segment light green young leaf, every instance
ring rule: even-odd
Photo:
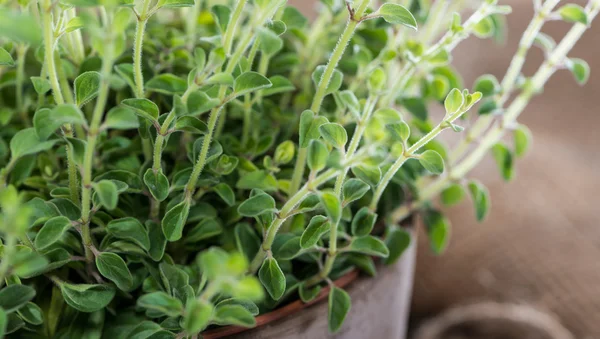
[[[489,192],[484,185],[477,181],[471,181],[468,186],[471,197],[475,208],[476,216],[477,220],[480,222],[484,221],[487,216],[489,212],[490,206],[490,201]]]
[[[384,242],[378,238],[371,236],[364,236],[362,237],[354,238],[349,246],[348,251],[352,252],[356,252],[368,255],[386,258],[389,256],[389,250]]]
[[[117,187],[113,181],[109,180],[104,180],[92,184],[95,192],[97,195],[101,203],[106,209],[111,210],[115,209],[118,203],[118,197],[119,195]]]
[[[493,19],[489,16],[488,16],[479,21],[473,28],[473,32],[476,37],[483,39],[488,38],[494,35],[495,31],[495,25]]]
[[[84,22],[82,18],[80,17],[72,17],[67,23],[64,29],[65,32],[68,33],[75,31],[84,27]]]
[[[267,78],[260,74],[256,72],[249,71],[242,74],[235,79],[234,90],[236,96],[238,96],[253,92],[264,88],[268,88],[272,86],[272,83]]]
[[[100,87],[101,79],[100,73],[93,71],[90,71],[83,73],[76,78],[74,82],[75,96],[77,105],[80,107],[84,105],[93,99],[98,95]]]
[[[187,81],[180,77],[168,73],[164,73],[156,76],[148,81],[146,85],[147,90],[169,95],[179,94],[183,94],[187,88]]]
[[[455,88],[453,88],[449,93],[446,98],[444,103],[446,111],[448,115],[454,114],[458,112],[464,103],[465,99],[462,93],[459,89]]]
[[[216,310],[213,317],[213,322],[218,325],[229,325],[240,326],[250,328],[256,326],[256,321],[253,314],[245,307],[241,305],[235,305],[226,304],[217,306]]]
[[[433,174],[438,175],[442,174],[444,170],[444,162],[442,156],[437,152],[432,150],[428,150],[424,152],[419,156],[419,161],[422,166],[427,170]]]
[[[271,297],[275,300],[279,300],[283,295],[285,291],[286,285],[286,279],[276,259],[272,258],[268,258],[264,260],[264,261],[258,273],[258,276],[261,282]]]
[[[329,152],[327,148],[324,143],[317,139],[311,141],[308,149],[307,162],[309,168],[313,171],[318,172],[325,168],[329,156]]]
[[[176,8],[189,7],[194,6],[194,0],[159,0],[157,4],[157,6],[167,8]]]
[[[580,23],[586,25],[590,22],[584,8],[577,4],[566,4],[558,10],[558,12],[564,21],[574,23]]]
[[[365,206],[358,211],[352,220],[351,229],[353,235],[358,237],[362,237],[370,234],[374,226],[377,219],[377,214],[370,211],[368,207]]]
[[[140,99],[126,99],[121,102],[121,104],[128,108],[132,109],[137,115],[141,117],[149,120],[153,122],[157,121],[159,114],[159,109],[157,105],[153,102],[147,99],[144,98]]]
[[[193,116],[183,116],[178,118],[175,125],[175,129],[178,131],[182,131],[189,132],[193,134],[204,134],[208,133],[208,127],[206,123],[197,118]]]
[[[148,310],[159,312],[161,314],[172,317],[176,317],[182,315],[183,311],[183,306],[180,300],[167,294],[163,292],[154,292],[147,294],[145,294],[138,298],[137,303],[138,306]]]
[[[101,275],[115,283],[118,288],[124,291],[128,291],[133,286],[133,278],[124,260],[118,254],[107,252],[103,252],[98,255],[95,260],[97,268]]]
[[[35,128],[27,128],[21,130],[14,135],[10,142],[10,146],[11,154],[12,158],[16,159],[27,155],[34,154],[48,150],[52,148],[56,144],[58,140],[52,140],[44,141],[39,139],[35,130]]]
[[[8,326],[8,321],[9,321],[7,313],[4,309],[0,307],[0,337],[4,338],[6,334]]]
[[[214,311],[214,306],[209,302],[203,300],[197,299],[191,299],[187,301],[182,325],[186,332],[192,334],[198,333],[204,329],[209,323]]]
[[[342,125],[335,123],[325,123],[320,126],[319,129],[320,132],[325,141],[337,148],[343,149],[348,140],[347,132]]]
[[[114,288],[109,285],[72,284],[61,282],[59,286],[66,303],[77,310],[86,313],[96,312],[97,311],[103,309],[111,302],[114,297],[116,292]]]
[[[235,82],[234,76],[228,73],[217,73],[209,78],[205,81],[204,82],[205,85],[220,85],[233,86]]]
[[[161,169],[155,173],[152,168],[148,168],[145,173],[143,179],[149,191],[156,200],[160,202],[164,201],[168,197],[169,193],[169,181],[167,177],[163,174]]]
[[[60,239],[64,233],[72,226],[71,221],[66,217],[62,216],[58,216],[48,220],[40,230],[36,236],[35,241],[35,247],[39,250],[44,249],[51,245]]]
[[[283,40],[276,34],[271,30],[267,28],[261,27],[258,31],[258,42],[256,42],[260,44],[260,49],[265,55],[269,56],[273,56],[283,48]]]
[[[330,229],[330,224],[327,217],[319,215],[312,218],[303,233],[300,239],[300,246],[305,249],[311,248],[316,245],[323,235],[327,233]]]
[[[51,110],[46,108],[42,108],[35,113],[33,120],[34,127],[39,140],[46,140],[58,129],[65,124],[85,125],[86,121],[80,109],[74,105],[64,104],[57,106]]]
[[[514,139],[515,155],[518,157],[523,157],[529,150],[531,146],[533,137],[531,132],[528,127],[524,125],[520,125],[517,129],[514,130],[513,135]]]
[[[31,76],[30,79],[33,85],[35,90],[38,95],[45,95],[51,89],[51,85],[49,81],[45,78],[44,78],[37,76]]]
[[[454,183],[442,191],[441,196],[441,200],[444,205],[448,206],[452,206],[457,204],[461,202],[465,195],[465,191],[462,185]]]
[[[352,167],[351,171],[356,177],[370,185],[370,186],[375,187],[378,185],[382,175],[381,170],[379,167],[363,165],[357,165],[359,166]]]
[[[326,118],[321,116],[315,117],[314,112],[307,110],[302,113],[300,118],[299,137],[299,144],[300,148],[305,148],[309,146],[311,140],[318,139],[320,136],[320,126],[328,122]]]
[[[36,291],[32,287],[24,285],[15,284],[7,286],[0,290],[0,308],[4,310],[5,312],[10,313],[19,309],[25,305],[35,297]]]
[[[341,289],[333,285],[329,294],[328,303],[328,323],[329,331],[333,333],[337,332],[342,326],[350,310],[351,306],[351,299],[348,293]]]
[[[359,179],[355,178],[351,178],[344,183],[343,188],[343,200],[342,205],[345,206],[352,202],[361,198],[370,190],[370,186],[363,181]]]
[[[131,129],[135,129],[139,127],[139,122],[134,111],[124,107],[113,107],[107,114],[104,122],[102,126],[106,129],[124,130]]]
[[[397,4],[387,3],[382,5],[378,11],[379,14],[383,17],[386,22],[393,24],[401,24],[412,29],[417,30],[417,24],[416,20],[413,15],[409,10],[402,6]]]
[[[5,48],[0,47],[0,66],[7,66],[11,67],[15,65],[14,59],[12,57],[9,52],[4,49]]]
[[[190,115],[198,115],[206,112],[220,105],[221,101],[218,99],[208,96],[205,92],[201,91],[194,91],[189,97],[187,103],[188,111]]]
[[[106,227],[108,233],[117,238],[131,241],[146,250],[151,250],[151,240],[145,227],[136,218],[126,217],[127,218],[116,219],[109,222]]]
[[[332,222],[336,224],[340,221],[342,214],[342,209],[341,204],[338,198],[334,193],[330,192],[324,192],[319,195],[320,201],[327,215]]]
[[[591,71],[589,64],[585,60],[577,58],[571,58],[566,60],[566,66],[571,72],[579,85],[585,85],[589,79]]]
[[[485,74],[476,79],[474,86],[474,91],[478,91],[482,93],[483,97],[488,97],[496,94],[501,88],[499,83],[496,77],[490,74]]]
[[[326,88],[325,95],[330,94],[339,90],[343,83],[344,74],[340,70],[335,69],[332,75],[329,83]],[[323,77],[326,67],[325,65],[319,65],[315,70],[312,75],[312,80],[316,87],[318,87]]]
[[[42,34],[43,30],[40,28],[39,19],[28,13],[9,10],[5,5],[0,11],[0,37],[7,38],[10,40],[26,43],[36,47],[42,40]]]
[[[272,87],[264,89],[263,88],[262,95],[265,97],[272,95],[281,93],[294,91],[296,88],[292,82],[285,77],[280,75],[276,75],[269,78],[272,84]]]
[[[263,192],[262,192],[251,197],[247,200],[242,203],[238,208],[238,213],[243,216],[250,217],[255,217],[265,213],[270,213],[276,211],[275,204],[275,200],[269,195]]]

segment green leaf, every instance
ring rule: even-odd
[[[444,205],[448,206],[452,206],[457,204],[461,202],[465,195],[465,191],[462,185],[454,183],[442,191],[441,196],[441,200]]]
[[[365,236],[370,234],[374,226],[377,219],[377,214],[370,211],[368,207],[365,206],[358,211],[354,217],[352,221],[351,227],[352,235],[360,237]]]
[[[181,239],[184,226],[186,222],[189,211],[189,204],[187,201],[183,201],[172,208],[166,213],[162,220],[162,225],[163,231],[167,239],[172,242]]]
[[[247,259],[252,260],[258,251],[261,245],[261,241],[253,228],[247,223],[241,223],[236,225],[234,230],[235,236],[235,240],[236,246],[238,251],[245,254]]]
[[[518,157],[523,157],[530,149],[533,137],[531,131],[524,125],[519,125],[519,127],[513,131],[513,135],[514,139],[515,155]]]
[[[30,77],[30,79],[32,83],[37,94],[41,96],[46,94],[51,89],[51,85],[49,81],[45,78],[44,78],[37,76],[32,76],[34,77]]]
[[[10,145],[11,155],[14,159],[20,158],[27,155],[34,154],[48,150],[52,148],[56,144],[57,140],[52,140],[44,141],[39,139],[34,128],[27,128],[21,130],[14,135],[10,141]]]
[[[432,150],[428,150],[424,152],[419,156],[419,161],[422,166],[427,170],[433,174],[438,175],[442,174],[444,170],[444,162],[442,156],[437,152]]]
[[[239,96],[266,88],[272,87],[272,83],[265,77],[259,73],[250,71],[241,74],[235,79],[234,90],[236,96]]]
[[[183,116],[178,118],[175,125],[175,129],[179,131],[184,131],[189,132],[195,134],[204,134],[208,133],[208,126],[204,122],[197,118],[193,116]]]
[[[489,16],[482,19],[475,25],[474,24],[473,31],[474,35],[482,39],[488,38],[494,35],[495,31],[495,27],[494,22],[490,16]]]
[[[376,269],[374,260],[370,256],[356,253],[353,253],[348,256],[349,263],[355,266],[370,276],[375,277],[377,273],[377,269]]]
[[[217,24],[220,29],[221,33],[225,32],[229,23],[231,19],[231,8],[227,6],[223,5],[217,5],[219,4],[212,6],[212,14]],[[224,36],[226,34],[222,34],[224,38]]]
[[[477,92],[477,91],[482,93],[483,97],[488,97],[496,94],[502,89],[496,77],[490,74],[486,74],[479,77],[475,82],[473,91]]]
[[[579,85],[585,85],[589,79],[591,71],[588,63],[584,60],[576,58],[567,59],[566,66],[572,73],[575,79]]]
[[[36,46],[42,41],[42,30],[39,23],[39,19],[31,15],[24,12],[19,12],[12,10],[8,10],[7,7],[3,7],[0,11],[0,37],[4,37],[10,40],[22,42]]]
[[[155,311],[161,314],[172,317],[176,317],[181,315],[183,311],[183,306],[180,300],[176,298],[172,297],[167,294],[163,292],[153,292],[148,294],[145,294],[138,298],[137,302],[137,306],[141,307],[145,309]]]
[[[29,302],[26,304],[17,311],[20,317],[28,323],[34,325],[40,325],[44,322],[43,312],[39,306],[32,302]],[[0,330],[1,333],[1,327]],[[1,324],[1,319],[0,322]]]
[[[105,285],[71,284],[62,282],[59,284],[63,297],[67,304],[79,311],[87,313],[95,312],[105,308],[112,300],[115,295],[115,289],[109,285]]]
[[[296,7],[286,6],[282,15],[281,20],[286,24],[289,29],[302,29],[308,24],[308,20]]]
[[[312,140],[310,144],[308,149],[307,162],[309,168],[313,171],[318,172],[324,169],[327,163],[328,158],[330,154],[325,144],[319,140]]]
[[[15,275],[24,278],[31,278],[40,274],[44,272],[47,268],[49,263],[47,258],[43,255],[28,248],[23,248],[14,255],[12,261],[12,270]]]
[[[323,235],[325,235],[330,229],[330,224],[329,220],[324,216],[318,215],[313,217],[302,234],[300,240],[300,246],[305,249],[311,248],[316,245]]]
[[[11,67],[15,65],[14,59],[12,57],[9,52],[4,49],[5,48],[0,47],[0,66],[7,66]]]
[[[230,186],[225,183],[219,183],[213,188],[215,192],[223,201],[227,203],[227,205],[232,206],[236,203],[235,194],[233,190]]]
[[[72,226],[71,221],[66,217],[62,216],[58,216],[52,218],[45,222],[45,223],[36,236],[35,241],[35,247],[40,250],[44,249],[53,244],[60,239],[67,230]]]
[[[159,0],[157,4],[159,7],[170,8],[176,8],[189,7],[194,6],[194,0]]]
[[[352,202],[360,199],[370,190],[370,186],[362,180],[355,178],[351,178],[344,183],[343,188],[343,200],[342,205],[345,206]]]
[[[8,319],[6,311],[2,308],[0,306],[0,337],[3,338],[5,337],[7,331],[8,323]]]
[[[393,24],[401,24],[412,29],[417,30],[417,24],[416,20],[413,15],[409,10],[402,6],[397,4],[387,3],[382,5],[378,11],[379,14],[383,17],[386,22]]]
[[[126,99],[121,102],[121,104],[128,108],[132,109],[137,115],[153,122],[157,121],[159,114],[159,109],[157,105],[153,102],[147,99],[144,98],[140,99]]]
[[[401,256],[404,252],[410,245],[411,241],[411,237],[410,233],[399,227],[395,227],[386,235],[385,242],[387,247],[390,253],[388,257],[384,261],[386,265],[390,265],[395,263]]]
[[[275,200],[269,195],[263,192],[251,197],[247,200],[242,203],[238,208],[238,213],[243,216],[250,217],[255,217],[265,213],[270,213],[276,211],[275,204]]]
[[[332,74],[330,80],[329,84],[328,84],[324,94],[326,95],[338,91],[341,87],[343,83],[344,74],[339,70],[335,69]],[[325,65],[319,65],[315,70],[312,75],[312,79],[316,87],[318,88],[323,77],[326,67]]]
[[[115,283],[118,288],[124,291],[130,290],[133,285],[133,278],[124,260],[118,254],[107,252],[103,252],[98,255],[95,260],[97,268],[101,275]]]
[[[151,250],[151,240],[145,227],[137,219],[130,217],[125,217],[127,218],[116,219],[109,222],[106,227],[109,234],[119,239],[131,241],[146,250]]]
[[[424,213],[423,219],[426,229],[429,240],[430,246],[433,251],[437,256],[443,253],[447,247],[449,241],[450,233],[450,224],[447,218],[438,211],[433,210],[429,210]]]
[[[226,263],[229,258],[229,254],[221,248],[217,247],[213,247],[209,249],[200,253],[196,259],[201,270],[203,275],[209,280],[215,280],[223,276],[228,276],[226,275],[230,272],[226,272]]]
[[[402,105],[414,116],[418,119],[423,121],[427,121],[429,115],[427,107],[425,102],[422,98],[416,97],[412,97],[410,98],[406,98],[402,100]]]
[[[286,279],[276,259],[272,258],[268,258],[264,260],[264,261],[258,273],[258,276],[261,282],[271,297],[275,300],[279,300],[283,295],[285,291],[286,287]]]
[[[220,99],[213,98],[209,96],[204,92],[200,91],[196,91],[191,93],[187,101],[188,111],[190,115],[198,115],[208,111],[220,105],[221,103]]]
[[[134,111],[124,107],[113,107],[107,114],[103,124],[103,128],[120,130],[135,129],[139,127],[139,122]]]
[[[371,236],[366,236],[362,237],[354,238],[349,246],[348,251],[352,252],[356,252],[368,255],[386,258],[389,256],[389,250],[386,246],[385,243],[378,238]]]
[[[577,4],[566,4],[558,10],[558,12],[564,21],[574,23],[579,23],[587,25],[589,21],[586,12],[584,8]]]
[[[223,232],[223,228],[217,220],[213,219],[203,219],[187,233],[184,239],[184,242],[189,243],[199,242],[199,241],[217,236]]]
[[[278,185],[277,180],[274,176],[266,171],[261,170],[248,173],[241,176],[236,184],[236,188],[250,190],[254,189],[258,189],[266,191],[273,191],[277,190]]]
[[[514,176],[514,160],[513,155],[506,145],[502,143],[498,143],[492,147],[492,153],[500,172],[502,176],[505,181],[510,181]]]
[[[348,293],[341,289],[333,285],[329,294],[328,303],[328,323],[329,331],[333,333],[337,332],[342,326],[350,310],[351,306],[351,299]]]
[[[169,95],[178,94],[182,94],[186,91],[187,87],[187,81],[184,79],[169,73],[164,73],[158,75],[151,79],[146,83],[146,88],[147,90]]]
[[[148,235],[150,243],[150,248],[148,252],[153,261],[160,261],[164,255],[165,250],[167,241],[164,234],[161,226],[159,223],[152,221],[146,221],[146,227],[148,231]]]
[[[276,34],[271,30],[261,26],[258,30],[258,41],[260,48],[261,52],[268,56],[273,56],[283,48],[283,40]]]
[[[340,124],[334,123],[325,123],[318,128],[320,132],[325,141],[337,148],[343,149],[348,140],[347,132]]]
[[[320,116],[315,116],[314,112],[307,110],[302,113],[300,118],[299,137],[299,142],[300,148],[304,148],[308,147],[311,140],[318,139],[320,136],[320,126],[327,122],[327,118]]]
[[[100,89],[101,77],[100,73],[94,71],[90,71],[81,74],[75,79],[74,84],[75,96],[76,100],[76,104],[80,107],[84,105],[88,102],[95,98],[98,94]]]
[[[370,185],[370,186],[375,187],[378,185],[382,175],[380,167],[361,165],[352,167],[351,171],[356,177]]]
[[[74,105],[65,104],[63,105],[59,105],[52,109],[43,108],[37,111],[36,112],[33,119],[33,123],[39,140],[46,140],[58,129],[65,124],[85,125],[86,121],[81,111]]]
[[[392,124],[388,125],[387,128],[395,139],[400,141],[407,142],[410,136],[411,131],[409,125],[405,122],[399,122],[401,123]]]
[[[225,85],[231,87],[235,84],[235,80],[231,74],[227,73],[218,73],[208,78],[204,83],[204,84],[209,85]]]
[[[281,93],[294,91],[296,88],[292,82],[285,77],[280,75],[276,75],[269,78],[272,84],[272,87],[263,90],[261,94],[265,97],[272,95]]]
[[[458,112],[464,103],[465,99],[462,93],[459,89],[455,88],[453,88],[449,93],[446,98],[444,103],[446,111],[448,115],[454,114]]]
[[[322,289],[321,286],[317,285],[309,288],[304,283],[299,286],[298,291],[299,296],[303,303],[308,303],[315,299],[320,293]]]
[[[487,216],[489,212],[490,206],[490,201],[489,192],[485,186],[477,181],[471,181],[468,185],[469,191],[475,208],[476,216],[477,220],[480,222],[484,221]]]
[[[118,191],[117,187],[113,181],[109,180],[104,180],[92,184],[95,192],[103,206],[108,210],[112,210],[116,208],[118,203]]]
[[[0,306],[6,313],[10,313],[14,311],[19,309],[24,306],[35,297],[36,291],[32,287],[24,285],[15,284],[7,286],[0,291]]]
[[[220,301],[217,305],[217,307],[221,307],[227,305],[236,305],[244,307],[247,310],[254,316],[257,316],[259,313],[259,309],[257,305],[253,302],[249,300],[237,298],[231,298]]]
[[[295,146],[293,142],[288,140],[279,145],[275,150],[274,161],[278,164],[286,164],[292,161],[294,157],[295,153]]]
[[[206,328],[213,314],[214,306],[210,303],[206,301],[198,299],[191,299],[187,301],[182,326],[186,332],[190,334],[194,334],[199,332]]]
[[[253,314],[249,310],[243,306],[239,305],[230,305],[226,304],[217,306],[215,313],[213,317],[213,322],[218,325],[229,325],[240,326],[250,328],[256,326],[256,321]]]
[[[149,191],[156,200],[160,202],[164,201],[168,197],[169,193],[169,181],[167,177],[162,173],[162,169],[156,172],[155,172],[150,168],[148,168],[144,175],[143,179]]]
[[[342,209],[341,204],[337,196],[332,192],[324,192],[319,195],[320,201],[327,215],[332,222],[336,224],[340,221],[342,214]]]

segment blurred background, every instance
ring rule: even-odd
[[[526,158],[518,161],[516,178],[508,184],[502,180],[490,158],[471,174],[489,186],[493,208],[486,222],[479,224],[475,221],[470,200],[447,211],[453,226],[453,235],[447,252],[441,258],[433,256],[423,240],[419,250],[412,311],[414,327],[451,307],[487,301],[508,302],[527,306],[547,314],[568,329],[575,338],[600,338],[600,218],[598,193],[600,189],[600,134],[595,126],[600,126],[600,112],[598,101],[600,94],[600,22],[595,22],[569,56],[587,60],[592,69],[591,79],[585,87],[578,86],[568,71],[557,72],[546,86],[542,95],[535,97],[520,120],[530,128],[534,135],[534,147]],[[506,44],[499,45],[490,40],[468,39],[454,51],[454,64],[464,77],[466,86],[471,86],[479,74],[490,73],[502,78],[516,49],[521,35],[533,15],[533,0],[499,0],[514,7],[508,18],[509,29]],[[544,59],[540,49],[532,49],[523,73],[530,76]],[[559,40],[571,26],[557,21],[545,24],[544,32]],[[446,338],[493,338],[490,334],[478,334],[477,329],[467,328],[460,334],[452,334]],[[289,0],[308,14],[315,10],[315,0]],[[520,336],[505,329],[505,334],[497,338],[535,338],[528,335]],[[564,2],[587,3],[569,0]]]

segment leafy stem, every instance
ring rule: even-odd
[[[144,81],[142,69],[142,64],[143,42],[147,22],[150,16],[149,11],[152,0],[143,0],[141,12],[137,17],[137,23],[136,27],[134,44],[133,55],[134,80],[135,82],[135,94],[137,98],[143,98],[145,94],[144,91]]]

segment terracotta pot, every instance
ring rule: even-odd
[[[319,298],[308,305],[298,301],[294,302],[272,312],[257,317],[257,327],[249,330],[233,327],[221,328],[203,333],[203,338],[212,339],[224,337],[242,339],[279,339],[308,338],[312,339],[327,338],[359,339],[370,338],[398,338],[402,339],[406,337],[409,309],[411,298],[416,254],[416,247],[413,243],[396,264],[389,266],[379,265],[377,278],[366,277],[354,271],[335,282],[339,286],[343,286],[352,298],[352,308],[341,330],[333,335],[329,334],[327,321],[328,307],[327,298],[328,290],[323,290]]]

